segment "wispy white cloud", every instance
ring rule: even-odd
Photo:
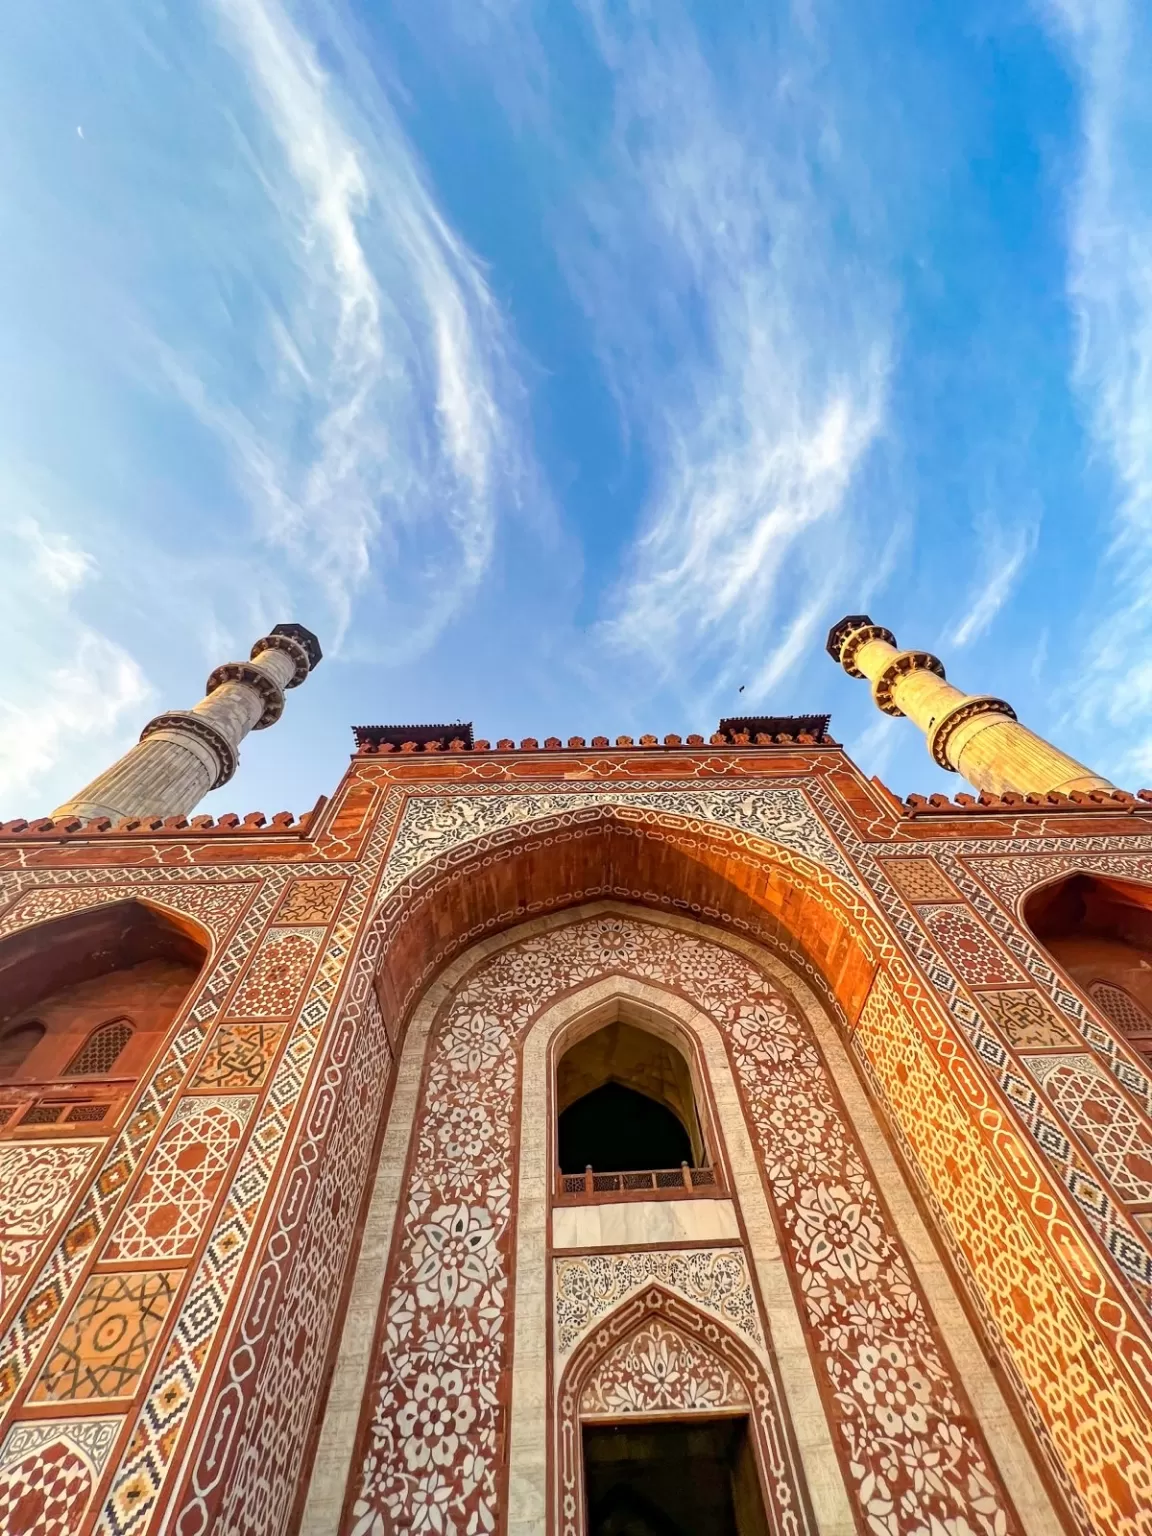
[[[254,172],[253,195],[270,205],[280,264],[262,277],[256,321],[265,333],[253,346],[264,367],[257,388],[221,387],[187,350],[161,336],[157,347],[168,381],[226,445],[266,541],[285,552],[298,571],[319,579],[332,610],[330,645],[350,623],[357,596],[370,578],[385,591],[397,650],[418,653],[456,612],[490,564],[501,509],[517,504],[529,461],[519,430],[522,398],[509,359],[503,321],[476,259],[446,222],[387,96],[342,30],[337,10],[322,3],[309,11],[315,32],[305,33],[281,0],[204,0],[241,65],[257,113],[253,122],[236,115],[245,155]],[[341,61],[339,71],[320,67],[317,38]]]
[[[988,630],[1015,590],[1036,546],[1039,529],[1038,519],[1016,517],[1008,523],[1002,517],[988,515],[978,519],[975,531],[980,554],[966,610],[948,635],[948,645],[953,648],[962,648],[979,638]]]
[[[567,258],[628,424],[648,449],[654,473],[642,528],[611,606],[604,636],[615,648],[646,657],[662,676],[697,677],[717,692],[747,678],[749,703],[770,690],[811,646],[830,605],[864,575],[888,534],[870,539],[852,494],[870,452],[885,428],[893,338],[894,294],[837,227],[852,220],[860,170],[838,139],[833,93],[816,85],[817,58],[799,27],[776,46],[758,42],[755,69],[721,74],[673,0],[659,8],[587,6],[602,57],[611,73],[615,118],[602,179],[586,194],[586,238],[566,242]]]
[[[871,776],[883,778],[896,751],[900,748],[906,723],[890,716],[881,715],[855,737],[848,745],[853,759]]]
[[[104,0],[73,15],[66,44],[35,14],[0,64],[9,156],[5,211],[11,272],[0,301],[0,391],[11,404],[0,424],[0,468],[36,491],[0,512],[11,528],[0,590],[19,599],[18,662],[0,681],[0,788],[11,815],[49,806],[130,744],[148,702],[181,705],[196,697],[204,666],[243,652],[265,624],[296,617],[320,632],[327,656],[418,657],[466,606],[493,563],[502,526],[522,507],[539,507],[521,389],[508,331],[479,260],[452,226],[394,104],[403,98],[371,64],[387,52],[353,35],[341,0],[203,0],[175,9]],[[69,80],[84,82],[62,127],[47,104],[70,92]],[[265,750],[244,757],[287,778],[296,772]]]
[[[54,593],[67,597],[97,572],[98,566],[94,556],[78,547],[67,533],[47,529],[32,516],[26,515],[15,522],[12,532],[23,546],[30,565],[30,576]]]
[[[84,584],[99,584],[97,558],[28,512],[11,518],[0,596],[3,600],[9,645],[20,660],[19,668],[8,670],[0,696],[0,816],[43,813],[89,779],[129,744],[123,732],[132,730],[132,717],[151,695],[143,670],[124,648],[83,618],[72,601]]]
[[[1068,289],[1078,328],[1075,374],[1099,452],[1114,474],[1118,490],[1113,536],[1093,607],[1094,628],[1079,651],[1086,663],[1079,684],[1079,714],[1085,727],[1106,718],[1127,746],[1123,769],[1134,774],[1152,775],[1152,565],[1152,187],[1146,174],[1152,147],[1152,122],[1148,110],[1148,82],[1152,75],[1152,29],[1145,6],[1124,0],[1043,0],[1040,11],[1071,63],[1080,91],[1081,137],[1079,173],[1070,199]]]

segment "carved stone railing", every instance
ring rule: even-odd
[[[678,1168],[616,1172],[595,1172],[590,1166],[581,1174],[556,1173],[555,1198],[562,1203],[580,1203],[628,1198],[643,1199],[678,1197],[704,1194],[713,1197],[722,1193],[717,1171],[710,1167],[693,1168],[683,1162]]]

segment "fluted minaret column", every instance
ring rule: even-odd
[[[145,726],[138,743],[109,768],[52,813],[54,819],[77,816],[84,819],[187,815],[206,793],[228,781],[237,769],[239,744],[251,729],[264,729],[277,721],[283,711],[286,689],[300,685],[322,658],[317,638],[300,624],[281,624],[253,645],[250,661],[226,663],[213,671],[206,685],[206,696],[189,711],[170,711],[156,717]]]
[[[870,679],[875,704],[888,715],[906,715],[925,733],[929,750],[939,766],[958,772],[976,788],[995,794],[1111,790],[1115,786],[1019,723],[1010,704],[990,695],[968,695],[947,682],[942,664],[935,656],[923,651],[899,649],[893,635],[864,614],[844,618],[829,632],[827,651],[853,677]]]

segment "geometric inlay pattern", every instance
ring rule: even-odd
[[[934,902],[955,902],[961,899],[959,893],[936,863],[931,859],[920,857],[887,858],[883,862],[884,872],[905,898],[913,903]]]
[[[135,1392],[183,1274],[183,1270],[142,1273],[96,1274],[88,1278],[45,1363],[30,1399],[36,1402],[130,1397]]]
[[[213,1088],[219,1090],[254,1090],[262,1086],[284,1031],[285,1025],[231,1023],[218,1026],[191,1085],[195,1089]]]
[[[971,986],[996,986],[1019,982],[1024,979],[1008,957],[1002,953],[989,932],[961,905],[923,907],[919,909],[920,918],[947,959],[954,965],[962,980]]]
[[[229,1010],[230,1017],[252,1019],[289,1017],[296,1011],[312,965],[324,936],[322,928],[272,928],[266,932],[253,957],[246,976]]]
[[[1093,1000],[1109,1019],[1126,1035],[1152,1032],[1152,1018],[1138,1002],[1124,988],[1102,981],[1094,981],[1087,989]]]
[[[1075,1054],[1024,1058],[1029,1069],[1046,1090],[1053,1103],[1086,1146],[1092,1158],[1123,1199],[1141,1203],[1152,1202],[1152,1131],[1115,1083],[1089,1054]]]
[[[0,1314],[5,1310],[57,1221],[64,1213],[87,1172],[99,1147],[91,1143],[50,1144],[30,1142],[0,1144]]]
[[[641,1287],[654,1281],[683,1295],[696,1306],[719,1317],[758,1345],[763,1345],[763,1335],[743,1249],[708,1248],[693,1250],[646,1250],[558,1257],[553,1262],[553,1305],[558,1355],[566,1356],[582,1335],[601,1317]]]
[[[489,1531],[497,1526],[499,1395],[509,1367],[509,1314],[520,1036],[548,1001],[603,975],[622,974],[665,985],[695,1002],[725,1033],[819,1372],[830,1389],[832,1427],[843,1474],[876,1530],[885,1510],[901,1509],[904,1530],[957,1527],[978,1509],[988,1531],[1016,1529],[961,1387],[941,1349],[918,1288],[806,1021],[749,960],[722,945],[630,918],[604,915],[559,926],[493,954],[462,981],[440,1015],[430,1039],[412,1156],[386,1281],[379,1340],[362,1425],[359,1486],[347,1530],[419,1529],[432,1508],[445,1531]],[[431,1422],[428,1377],[458,1372],[460,1389]],[[446,1141],[438,1128],[460,1125]]]
[[[120,1261],[172,1260],[191,1257],[203,1230],[254,1102],[250,1095],[219,1098],[191,1097],[178,1103],[168,1127],[150,1157],[132,1199],[119,1220],[103,1256],[105,1260]]]
[[[1077,1043],[1067,1026],[1038,992],[1025,989],[980,992],[979,1004],[997,1026],[1009,1045],[1015,1048],[1066,1048]]]
[[[13,1425],[0,1448],[0,1531],[8,1536],[72,1536],[78,1531],[120,1426],[120,1419],[26,1421]]]
[[[694,1339],[654,1317],[607,1354],[585,1382],[578,1407],[582,1418],[636,1414],[653,1415],[699,1411],[743,1410],[749,1407],[748,1393],[734,1372],[719,1358]]]

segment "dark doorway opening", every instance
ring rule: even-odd
[[[597,1172],[614,1173],[645,1169],[672,1169],[684,1163],[695,1166],[692,1144],[686,1128],[673,1112],[655,1100],[619,1083],[607,1082],[570,1104],[557,1118],[558,1152],[561,1171],[568,1174],[583,1173],[589,1165]]]
[[[695,1422],[663,1421],[584,1426],[583,1441],[588,1536],[770,1536],[746,1417]]]

